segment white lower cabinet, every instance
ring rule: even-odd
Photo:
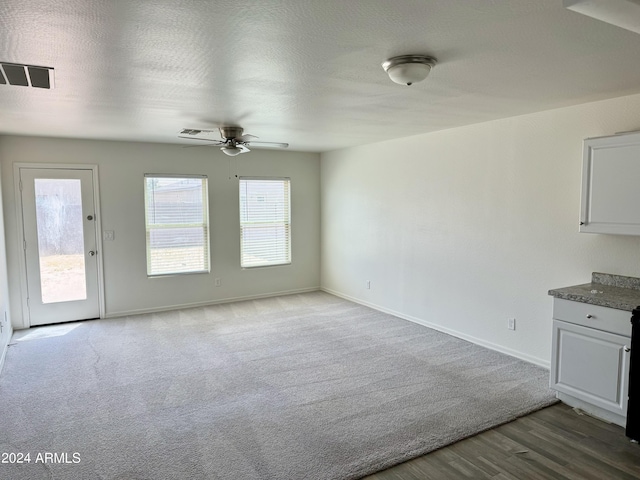
[[[630,313],[603,307],[595,307],[577,302],[555,299],[554,308],[552,358],[550,384],[558,393],[558,398],[570,405],[578,407],[594,415],[623,426],[626,420],[629,368],[630,322]],[[621,335],[619,319],[627,317],[629,335]],[[610,323],[615,333],[591,327],[596,318],[601,328],[606,328]],[[586,313],[590,311],[598,313]]]

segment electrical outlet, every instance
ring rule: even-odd
[[[216,287],[220,287],[221,285],[221,279],[219,278],[215,278],[214,283],[214,284]]]
[[[516,319],[514,318],[509,318],[508,321],[508,329],[511,330],[516,330]]]
[[[368,279],[366,282],[366,289],[370,289],[371,287],[371,283]]]

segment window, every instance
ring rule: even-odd
[[[187,273],[202,273],[209,272],[209,239],[207,178],[203,176],[175,176],[145,175],[145,207],[146,231],[147,275],[152,276]]]
[[[287,264],[291,263],[290,196],[290,179],[286,178],[275,179],[271,178],[240,178],[240,223],[241,245],[241,266],[245,268]]]

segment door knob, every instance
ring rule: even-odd
[[[94,251],[90,251],[87,253],[91,256],[95,256],[96,252]]]

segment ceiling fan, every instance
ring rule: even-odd
[[[194,140],[200,140],[210,142],[208,146],[220,146],[220,148],[226,155],[233,156],[250,151],[249,146],[251,144],[276,148],[286,148],[290,145],[287,143],[265,142],[251,140],[258,137],[248,134],[243,134],[243,128],[236,126],[223,126],[218,129],[221,139],[207,138],[207,135],[216,132],[213,130],[185,129],[180,132],[179,137]]]

